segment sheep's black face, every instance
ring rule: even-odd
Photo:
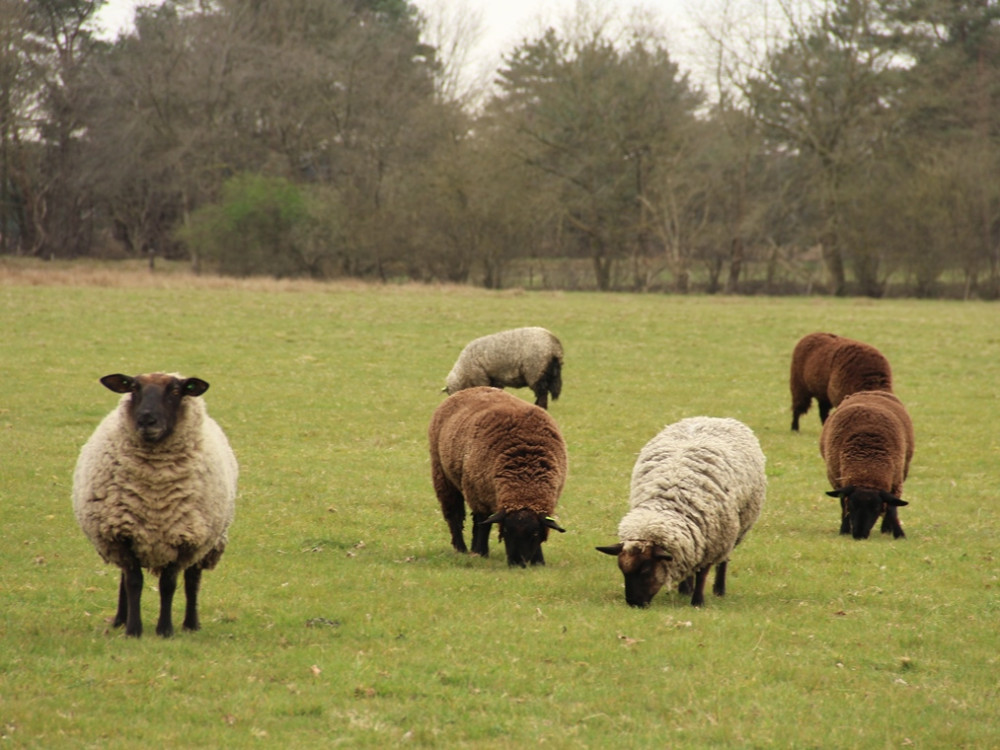
[[[528,510],[516,510],[518,511],[496,513],[486,520],[485,524],[496,523],[500,524],[500,539],[505,543],[508,565],[524,567],[528,565],[545,565],[541,546],[548,538],[549,529],[565,532],[553,518]]]
[[[643,541],[631,541],[607,547],[597,547],[598,551],[618,557],[618,565],[624,576],[626,602],[630,606],[643,608],[648,606],[653,598],[669,579],[668,563],[674,558],[659,545]]]
[[[534,565],[545,564],[541,547],[543,542],[547,540],[548,529],[542,525],[541,520],[537,514],[529,511],[516,511],[507,515],[501,523],[500,537],[504,541],[507,557],[508,565],[524,567],[528,565]]]
[[[906,502],[885,491],[851,486],[832,491],[826,494],[841,498],[842,521],[841,534],[850,533],[855,540],[868,539],[871,531],[879,517],[885,512],[887,506],[906,506]]]
[[[149,444],[156,444],[171,436],[176,425],[182,399],[186,396],[199,396],[207,390],[208,383],[197,378],[180,379],[160,373],[130,377],[118,374],[105,376],[100,382],[116,393],[132,393],[128,405],[128,412],[133,428],[140,439]]]

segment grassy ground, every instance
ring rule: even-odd
[[[512,747],[538,744],[553,747],[994,747],[1000,745],[997,624],[1000,617],[997,484],[1000,451],[1000,307],[980,303],[497,293],[460,289],[197,283],[185,279],[149,284],[100,278],[98,287],[20,277],[0,286],[3,356],[0,360],[0,483],[4,548],[0,563],[0,732],[8,746],[23,747]],[[117,398],[96,382],[102,374],[172,369],[209,380],[208,409],[227,431],[241,462],[241,493],[231,543],[219,567],[203,578],[202,631],[165,641],[152,635],[157,595],[148,586],[143,606],[148,635],[137,642],[111,630],[118,571],[104,565],[76,526],[69,504],[71,472],[80,446]],[[425,432],[445,376],[463,344],[482,333],[527,324],[546,325],[562,338],[566,351],[564,394],[551,409],[570,446],[570,477],[557,514],[568,532],[550,538],[545,569],[509,570],[494,540],[494,557],[485,560],[453,554],[430,484]],[[635,454],[665,424],[696,413],[737,417],[755,429],[768,458],[769,493],[761,518],[730,564],[729,595],[695,611],[677,594],[661,593],[645,611],[627,608],[615,562],[592,547],[614,542]],[[813,330],[830,330],[875,343],[894,364],[898,392],[916,422],[917,448],[901,514],[908,538],[839,538],[836,502],[827,497],[815,412],[792,434],[786,369],[795,340]]]

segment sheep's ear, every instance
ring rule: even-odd
[[[616,556],[620,554],[624,547],[624,543],[619,543],[615,545],[605,546],[601,546],[595,547],[596,550],[605,554]]]
[[[506,515],[506,510],[501,510],[488,517],[488,518],[481,522],[481,525],[489,525],[494,523],[498,523],[503,521]]]
[[[564,534],[566,530],[560,526],[554,518],[550,516],[546,516],[543,520],[543,525],[548,528],[555,530]]]
[[[114,392],[123,394],[131,391],[135,382],[133,378],[122,374],[111,374],[101,378],[100,381],[105,387]]]
[[[908,502],[896,497],[889,493],[884,491],[880,493],[880,498],[889,505],[900,507],[908,505]]]
[[[836,497],[841,498],[849,495],[855,490],[854,486],[848,486],[836,490],[828,491],[826,494],[831,497]]]
[[[183,384],[183,394],[186,396],[199,396],[206,392],[209,387],[209,383],[201,379],[192,377],[185,380]]]

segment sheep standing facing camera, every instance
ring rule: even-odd
[[[125,625],[126,636],[142,636],[140,605],[144,568],[159,576],[160,610],[156,633],[165,637],[173,634],[171,609],[179,572],[183,571],[186,602],[183,629],[199,630],[197,600],[202,570],[214,568],[226,548],[228,529],[234,517],[238,464],[222,429],[208,415],[201,397],[210,385],[205,381],[176,374],[155,373],[131,377],[119,374],[105,376],[100,383],[122,396],[117,407],[106,416],[82,449],[74,472],[72,497],[74,513],[82,529],[105,561],[117,565],[122,571],[114,627]]]
[[[682,584],[682,592],[692,594],[691,605],[703,606],[705,580],[712,565],[717,566],[713,593],[724,596],[726,568],[731,553],[749,531],[759,515],[766,493],[765,459],[755,434],[743,423],[730,418],[694,417],[667,426],[643,447],[634,466],[631,480],[630,509],[618,526],[619,544],[596,548],[601,552],[618,557],[618,565],[624,576],[626,602],[633,607],[646,607],[662,587]]]
[[[535,404],[547,409],[549,393],[554,401],[559,398],[562,386],[561,372],[563,361],[563,350],[559,339],[546,329],[539,327],[523,327],[504,331],[478,338],[466,345],[446,379],[445,391],[450,395],[464,389],[480,386],[530,388],[536,397]]]

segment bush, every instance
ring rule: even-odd
[[[277,277],[302,276],[325,277],[332,254],[330,247],[335,230],[337,213],[326,200],[318,200],[305,189],[285,179],[251,174],[240,174],[224,183],[221,203],[207,205],[197,210],[179,236],[195,254],[214,264],[221,274],[240,276],[265,274]]]

